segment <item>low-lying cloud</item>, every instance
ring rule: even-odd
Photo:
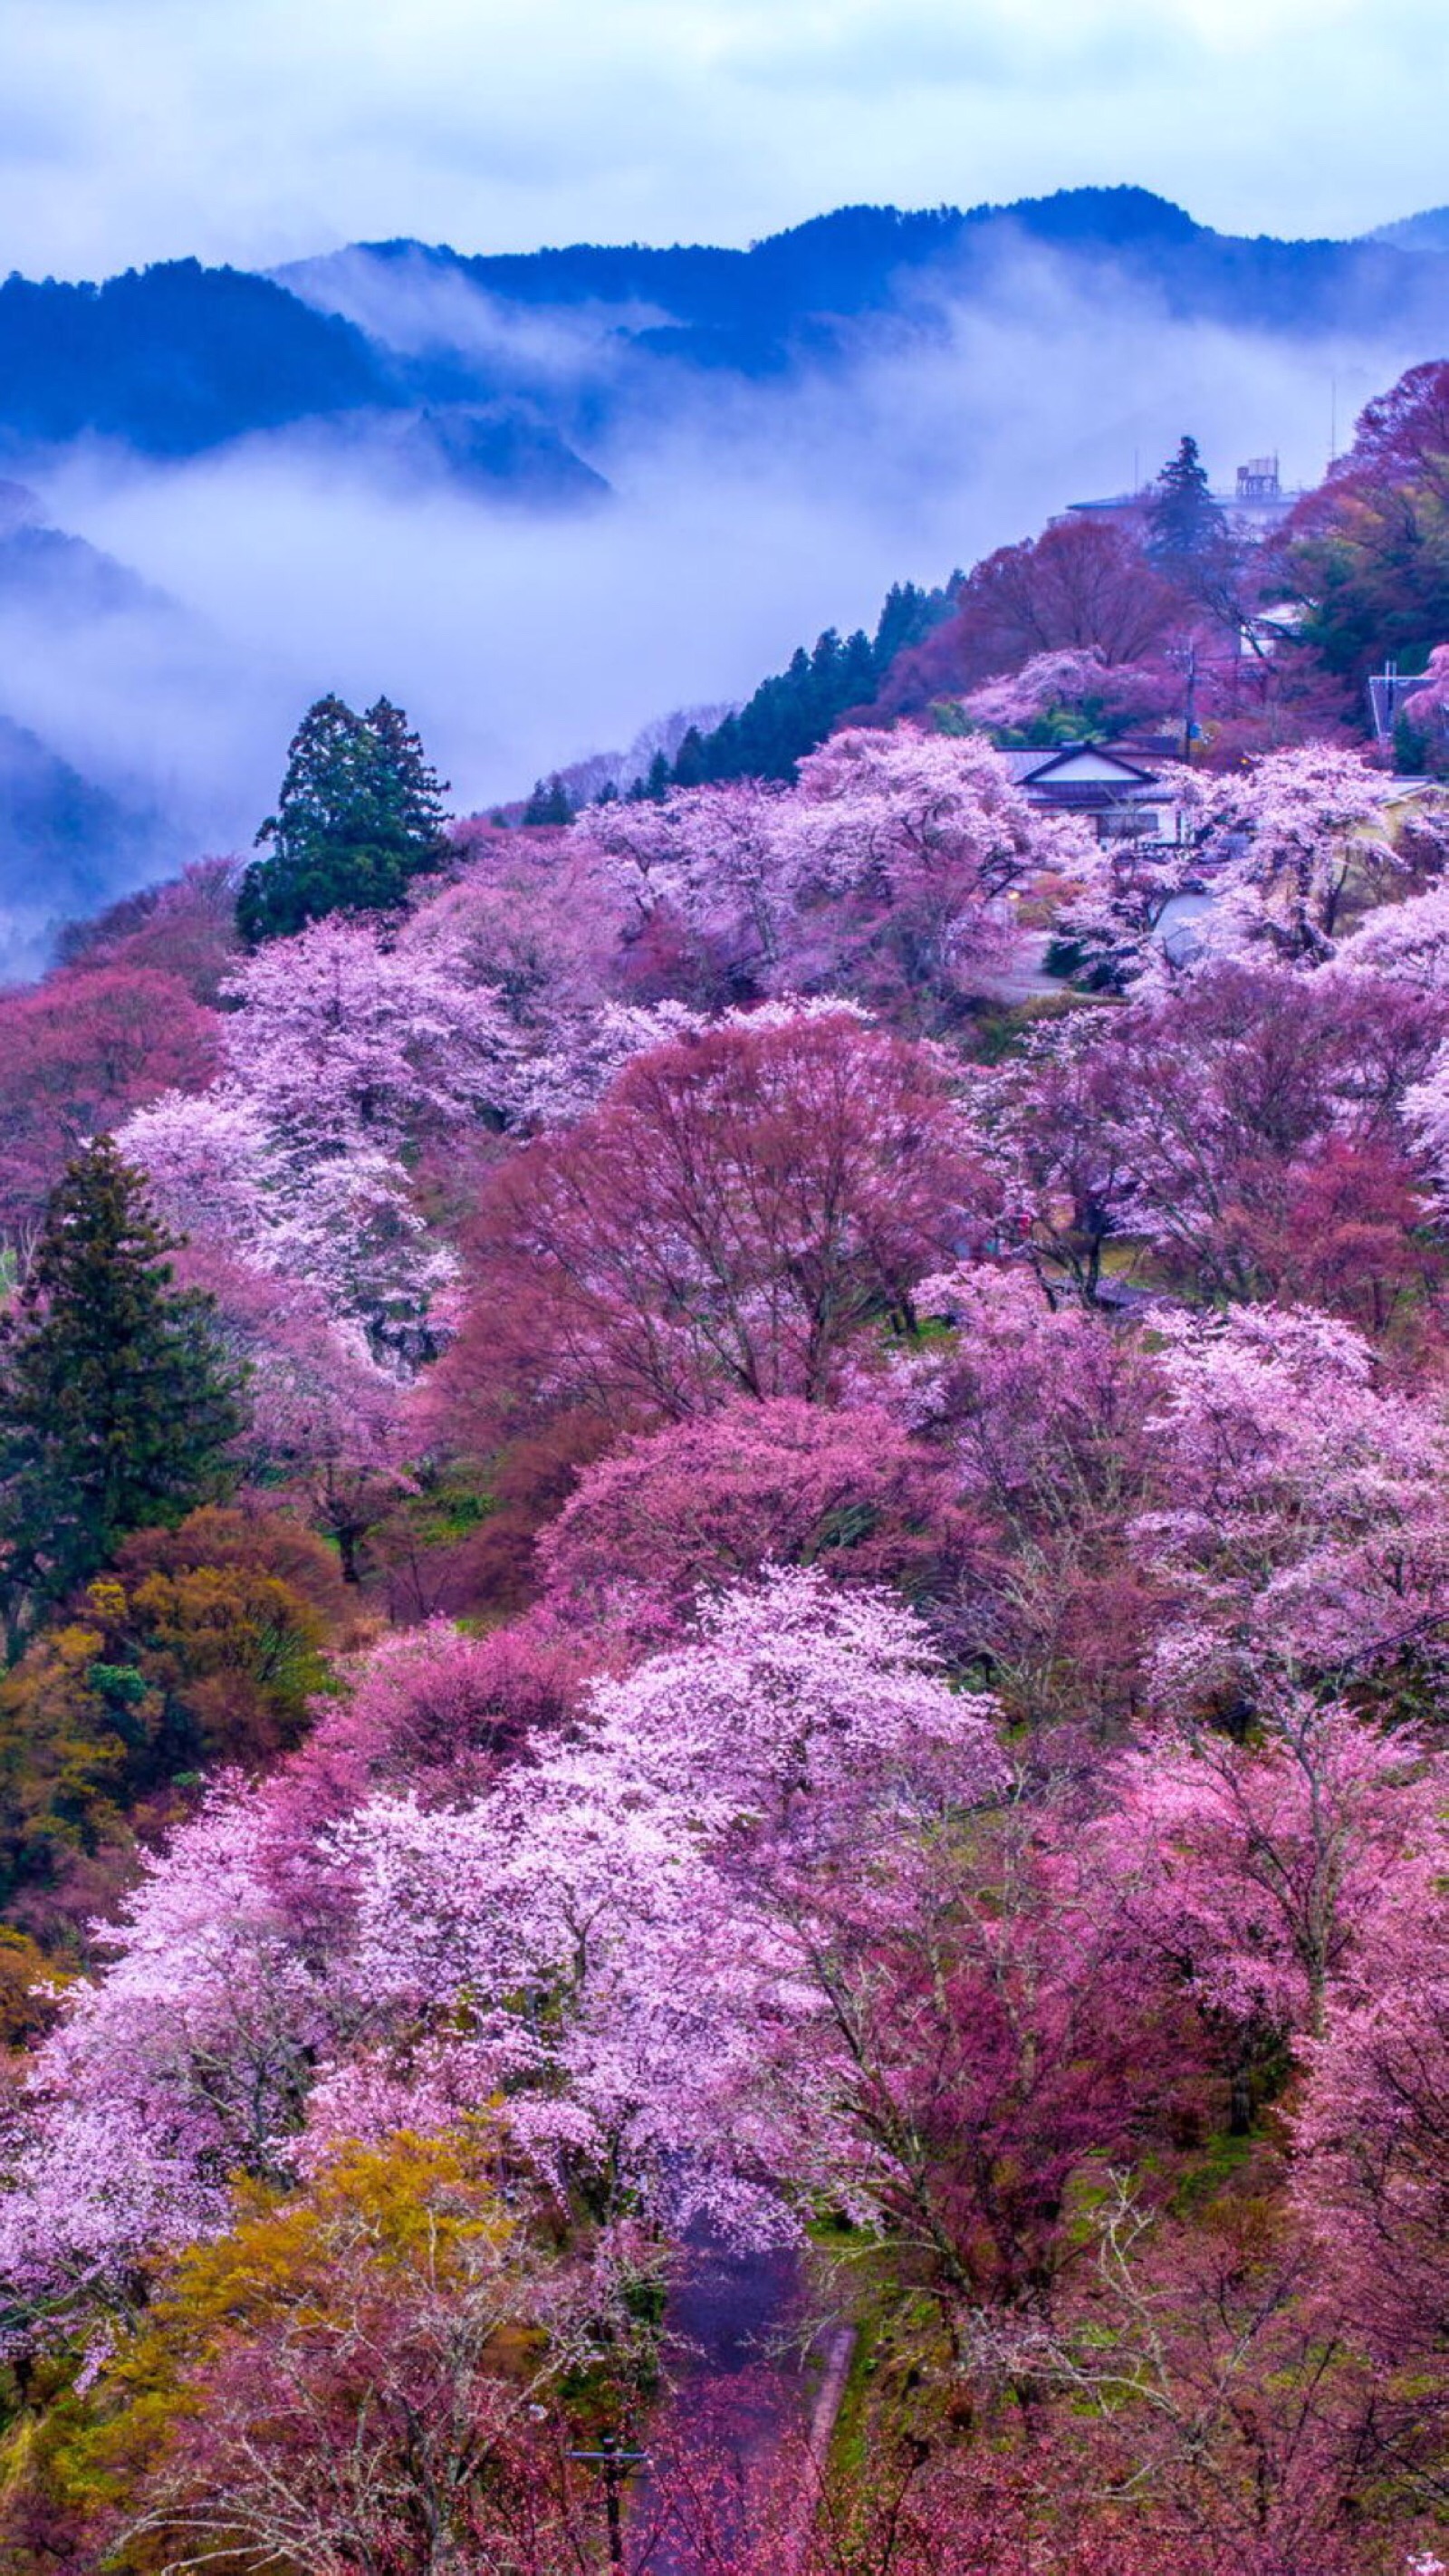
[[[1316,479],[1325,464],[1335,380],[1339,423],[1424,349],[1359,341],[1329,347],[1175,322],[1141,298],[1042,258],[1026,258],[986,305],[900,313],[865,328],[840,367],[763,386],[664,368],[585,453],[614,491],[596,510],[546,515],[377,471],[367,446],[298,435],[253,441],[184,465],[150,467],[98,450],[73,454],[50,470],[42,491],[49,513],[167,594],[169,610],[119,610],[66,630],[22,601],[0,599],[3,710],[104,785],[162,805],[192,847],[244,847],[273,800],[290,731],[305,705],[329,688],[361,703],[384,691],[406,705],[463,810],[525,791],[535,775],[623,741],[671,706],[739,697],[824,626],[870,623],[891,580],[936,581],[1069,503],[1151,473],[1190,428],[1224,483],[1242,457],[1278,450],[1287,481]],[[451,280],[447,310],[460,346],[497,325],[494,308],[460,305]],[[555,362],[573,321],[546,342]]]

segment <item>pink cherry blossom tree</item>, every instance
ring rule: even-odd
[[[550,1600],[577,1618],[597,1618],[601,1602],[625,1607],[635,1631],[668,1633],[691,1609],[697,1593],[756,1576],[763,1564],[813,1564],[838,1581],[894,1579],[926,1588],[949,1560],[954,1532],[944,1477],[930,1452],[878,1406],[866,1404],[839,1413],[784,1396],[758,1404],[739,1399],[719,1412],[634,1439],[582,1472],[577,1491],[539,1540],[539,1559]]]
[[[689,1952],[700,1910],[728,1911],[733,1862],[751,1852],[756,1883],[787,1862],[851,1847],[868,1812],[980,1799],[1001,1779],[987,1705],[950,1689],[920,1622],[887,1596],[836,1589],[803,1568],[727,1594],[704,1611],[693,1641],[583,1691],[583,1726],[495,1772],[486,1736],[514,1685],[487,1648],[440,1661],[435,1640],[398,1650],[358,1694],[356,1716],[267,1789],[223,1788],[147,1870],[111,1938],[113,1964],[75,1997],[37,2058],[15,2189],[3,2209],[5,2270],[37,2291],[84,2262],[123,2283],[158,2239],[225,2221],[225,2183],[233,2171],[282,2172],[318,2068],[330,2069],[327,2118],[334,2132],[346,2067],[363,2051],[374,2099],[393,2104],[421,2039],[436,2036],[425,2078],[477,2103],[503,2089],[519,2150],[664,2192],[686,2164],[691,2188],[739,2213],[762,2206],[711,2132],[719,2068],[745,2063],[756,2037],[747,2011],[703,2017]],[[457,1792],[482,1754],[464,1803],[427,1804],[374,1784],[422,1733],[440,1746]],[[143,2130],[151,2143],[122,2205],[113,2184]],[[528,1711],[561,1685],[534,1660],[523,1677]]]
[[[532,1145],[500,1171],[486,1196],[475,1233],[475,1303],[434,1384],[446,1431],[492,1444],[501,1401],[584,1399],[614,1419],[684,1418],[737,1396],[825,1398],[851,1345],[867,1331],[910,1322],[912,1283],[960,1239],[975,1183],[938,1067],[922,1049],[864,1028],[848,1013],[829,1011],[756,1024],[750,1019],[635,1059],[598,1111],[565,1136]]]
[[[1335,974],[1368,974],[1406,983],[1433,994],[1449,992],[1449,887],[1436,885],[1421,893],[1377,906],[1356,930],[1340,941],[1332,970]]]
[[[1409,1104],[1445,1045],[1442,998],[1380,976],[1296,975],[1285,968],[1217,962],[1163,998],[1077,1019],[1038,1042],[1039,1053],[965,1089],[963,1105],[979,1150],[999,1174],[1046,1275],[1060,1271],[1093,1292],[1100,1249],[1113,1235],[1144,1242],[1167,1281],[1218,1299],[1306,1296],[1382,1328],[1425,1269],[1424,1213]]]
[[[1238,2025],[1320,2037],[1331,1997],[1355,1992],[1391,1910],[1412,1901],[1427,1903],[1449,1857],[1444,1818],[1446,1775],[1443,1762],[1408,1732],[1384,1733],[1341,1703],[1321,1703],[1298,1693],[1280,1695],[1265,1709],[1258,1739],[1245,1744],[1209,1728],[1160,1736],[1118,1766],[1115,1806],[1097,1830],[1112,1888],[1129,1890],[1133,1914],[1206,2004]]]
[[[1204,933],[1209,951],[1262,949],[1296,966],[1317,966],[1331,957],[1346,901],[1354,888],[1390,885],[1409,865],[1386,822],[1384,778],[1357,752],[1312,743],[1257,758],[1243,778],[1227,778],[1215,796],[1210,844],[1222,857],[1215,882],[1218,901]]]
[[[278,1152],[311,1164],[357,1145],[393,1152],[437,1121],[446,1125],[505,1106],[513,1041],[498,1003],[488,991],[464,983],[425,953],[388,945],[374,925],[333,916],[285,942],[270,942],[241,966],[226,990],[236,1007],[224,1026],[228,1070]]]
[[[1180,682],[1164,667],[1145,662],[1111,664],[1100,645],[1062,647],[1035,654],[1019,669],[987,680],[967,693],[961,703],[975,722],[993,730],[1017,732],[1042,726],[1042,719],[1076,717],[1081,734],[1121,729],[1127,721],[1159,716],[1180,692]]]
[[[932,1598],[932,1614],[960,1660],[986,1674],[1010,1711],[1036,1731],[1049,1722],[1060,1740],[1036,1753],[1055,1764],[1080,1755],[1082,1734],[1111,1737],[1143,1707],[1165,1612],[1164,1590],[1136,1533],[1140,1515],[1156,1497],[1148,1422],[1158,1388],[1153,1365],[1132,1336],[1078,1303],[1050,1303],[1028,1268],[973,1264],[921,1283],[921,1311],[952,1328],[893,1365],[892,1400],[941,1459],[969,1536]]]
[[[1439,644],[1431,651],[1420,686],[1403,701],[1402,715],[1412,727],[1427,737],[1437,750],[1442,744],[1449,712],[1449,646]]]
[[[901,730],[891,733],[860,730],[838,734],[801,764],[798,793],[787,809],[788,841],[803,898],[805,930],[828,924],[856,989],[919,992],[928,999],[969,989],[973,968],[1000,959],[1011,939],[1008,897],[1040,869],[1080,864],[1088,843],[1078,823],[1036,814],[1012,784],[1002,761],[985,742]]]
[[[1441,1500],[1449,1434],[1438,1410],[1380,1384],[1370,1346],[1348,1326],[1320,1315],[1245,1308],[1218,1322],[1159,1313],[1156,1370],[1163,1391],[1147,1422],[1161,1500],[1138,1520],[1138,1542],[1177,1596],[1177,1617],[1156,1651],[1157,1689],[1170,1705],[1189,1708],[1211,1698],[1252,1708],[1275,1677],[1391,1682],[1436,1648],[1449,1613],[1449,1531]]]
[[[1381,2368],[1402,2373],[1435,2432],[1447,2397],[1442,2360],[1449,2317],[1449,2170],[1443,2147],[1449,2115],[1449,2006],[1442,1890],[1427,1891],[1418,1874],[1381,1890],[1374,1938],[1331,1999],[1324,2030],[1308,2053],[1308,2079],[1296,2124],[1295,2200],[1323,2265]]]

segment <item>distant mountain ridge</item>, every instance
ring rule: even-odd
[[[668,317],[620,331],[639,350],[759,372],[827,347],[833,326],[880,312],[924,283],[965,295],[998,282],[1025,249],[1111,269],[1128,283],[1155,291],[1173,316],[1300,331],[1380,324],[1390,316],[1449,330],[1449,268],[1406,258],[1385,239],[1300,241],[1220,235],[1172,203],[1137,187],[1075,189],[1010,204],[914,211],[866,206],[841,208],[740,250],[688,245],[670,247],[577,245],[522,254],[468,254],[406,240],[373,243],[275,272],[320,305],[333,278],[345,310],[347,265],[361,255],[382,266],[412,261],[466,280],[503,304],[552,307],[655,305]]]
[[[129,806],[84,777],[32,732],[0,713],[0,982],[40,966],[52,933],[64,917],[91,915],[126,883],[142,881],[178,864],[185,849],[160,815]]]
[[[1449,207],[1439,207],[1377,228],[1366,239],[1412,251],[1449,252]]]
[[[746,248],[580,244],[525,253],[469,253],[405,239],[365,244],[259,275],[177,260],[92,285],[9,278],[0,288],[0,472],[80,439],[116,440],[157,459],[191,455],[260,433],[324,428],[354,443],[380,429],[386,451],[479,490],[505,491],[553,505],[600,497],[603,481],[585,451],[612,407],[688,370],[723,370],[758,379],[847,357],[873,318],[900,311],[927,329],[933,310],[1006,290],[1024,255],[1066,261],[1155,298],[1166,315],[1298,335],[1388,326],[1420,336],[1428,353],[1449,339],[1449,219],[1430,213],[1360,241],[1289,241],[1221,235],[1150,191],[1129,187],[1070,190],[1013,204],[911,211],[867,206],[839,208]],[[427,326],[425,297],[434,289],[477,300],[479,331]],[[576,333],[568,365],[538,343],[541,316]]]

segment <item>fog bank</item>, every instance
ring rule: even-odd
[[[642,399],[622,398],[579,452],[612,486],[612,499],[588,511],[545,514],[431,481],[408,484],[361,439],[341,448],[326,430],[246,442],[201,460],[157,468],[94,448],[51,461],[40,484],[48,515],[139,574],[163,599],[69,618],[15,590],[0,590],[0,709],[106,788],[161,808],[188,848],[245,847],[273,799],[291,729],[308,702],[328,689],[362,703],[384,691],[407,707],[462,811],[525,792],[535,775],[632,739],[649,719],[681,704],[739,698],[826,625],[870,624],[892,580],[936,582],[1065,505],[1151,473],[1190,428],[1220,483],[1245,456],[1277,450],[1286,481],[1315,481],[1327,460],[1332,405],[1343,437],[1360,403],[1425,351],[1388,342],[1301,343],[1184,324],[1098,280],[1033,257],[984,308],[936,304],[864,328],[839,366],[763,385],[660,366]],[[451,289],[424,327],[467,337],[498,326]],[[542,364],[566,367],[569,335],[536,325]]]

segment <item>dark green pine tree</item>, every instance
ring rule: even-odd
[[[546,785],[537,779],[521,819],[524,826],[565,826],[571,821],[573,810],[559,774],[555,773]]]
[[[1227,534],[1223,511],[1213,499],[1195,438],[1183,435],[1177,453],[1158,475],[1147,513],[1147,553],[1167,571],[1196,567],[1220,548]]]
[[[230,1481],[226,1452],[241,1425],[240,1389],[215,1340],[210,1297],[174,1289],[167,1254],[175,1247],[153,1218],[143,1179],[104,1136],[76,1156],[52,1195],[38,1245],[18,1301],[0,1324],[0,1599],[12,1658],[39,1617],[97,1571],[129,1532],[179,1520],[195,1506],[224,1492]]]
[[[691,725],[682,739],[674,766],[673,779],[676,786],[686,789],[697,787],[707,782],[708,775],[703,738],[697,726]]]
[[[886,598],[874,638],[858,630],[843,641],[833,629],[821,635],[811,653],[798,647],[785,670],[762,681],[749,700],[703,739],[692,730],[681,745],[673,774],[676,785],[688,786],[745,776],[792,780],[801,759],[823,742],[843,717],[874,702],[882,678],[897,654],[919,641],[949,614],[965,577],[955,573],[947,588],[927,592],[912,584],[896,585]]]
[[[921,641],[949,612],[952,601],[951,586],[929,592],[912,582],[893,585],[882,606],[871,648],[875,676],[882,677],[899,654]],[[961,576],[951,576],[959,588]]]
[[[439,867],[446,855],[442,783],[428,765],[419,739],[400,710],[383,697],[362,716],[333,695],[312,705],[293,740],[276,813],[262,823],[256,842],[270,853],[247,867],[238,899],[238,925],[250,944],[290,934],[331,913],[391,910],[401,903],[412,880]]]

